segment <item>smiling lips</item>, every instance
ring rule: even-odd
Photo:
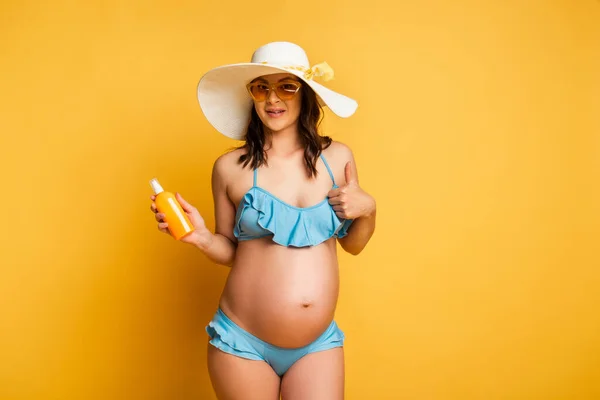
[[[266,109],[267,114],[272,118],[277,118],[281,116],[285,113],[285,110],[281,109],[268,109],[267,111]]]

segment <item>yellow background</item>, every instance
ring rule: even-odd
[[[168,190],[179,191],[201,210],[212,228],[214,222],[209,178],[214,158],[236,143],[217,134],[204,119],[195,97],[196,82],[206,70],[218,65],[249,60],[253,49],[271,40],[290,40],[306,48],[312,64],[327,60],[337,75],[329,86],[359,100],[357,115],[345,121],[327,112],[324,132],[354,148],[362,186],[378,199],[378,227],[370,245],[358,258],[340,253],[342,287],[337,320],[346,333],[347,391],[348,400],[377,399],[600,399],[600,283],[599,226],[600,2],[594,0],[500,1],[256,1],[60,1],[3,1],[0,7],[0,111],[2,248],[0,286],[0,400],[109,399],[214,399],[206,371],[204,326],[213,314],[229,269],[210,264],[202,254],[159,233],[149,207],[149,179],[156,176]]]

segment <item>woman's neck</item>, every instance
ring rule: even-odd
[[[268,133],[266,147],[267,151],[273,155],[286,157],[296,152],[304,147],[298,131],[297,126],[292,126],[284,130],[273,133]]]

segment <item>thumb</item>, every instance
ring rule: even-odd
[[[181,194],[177,192],[175,195],[177,200],[180,204],[185,212],[191,212],[193,208],[193,206],[186,201],[181,195]]]
[[[345,166],[345,174],[346,184],[355,183],[357,183],[357,176],[356,171],[354,167],[354,164],[350,161],[348,161]]]

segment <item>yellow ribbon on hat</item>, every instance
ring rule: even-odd
[[[324,81],[328,81],[334,78],[334,72],[332,68],[326,62],[322,62],[313,66],[312,68],[308,68],[301,66],[285,66],[282,68],[296,70],[304,72],[304,79],[311,80],[315,77],[320,77]],[[265,65],[269,62],[264,61],[259,64]]]
[[[312,68],[305,69],[304,74],[305,79],[311,80],[315,77],[320,77],[324,81],[328,81],[334,78],[334,71],[326,62],[322,62],[313,66]]]

